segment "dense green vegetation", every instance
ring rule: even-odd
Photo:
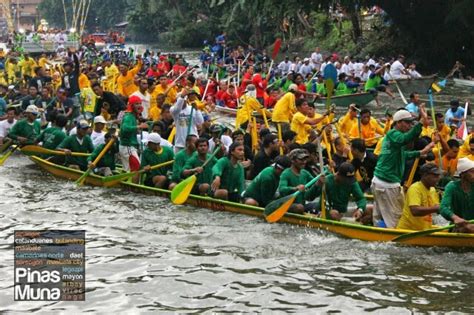
[[[201,47],[204,39],[212,40],[218,34],[225,30],[232,44],[249,44],[258,48],[268,47],[278,36],[283,39],[286,47],[293,51],[308,51],[318,46],[327,51],[335,50],[354,55],[364,56],[368,54],[381,55],[395,55],[401,52],[407,55],[422,68],[447,70],[457,59],[468,65],[474,61],[474,56],[471,52],[474,29],[474,1],[468,0],[433,1],[411,0],[363,0],[355,1],[343,0],[335,1],[325,0],[287,1],[265,0],[206,0],[198,1],[184,0],[180,1],[168,0],[102,0],[93,2],[87,22],[88,30],[107,30],[117,23],[127,19],[130,23],[127,30],[134,40],[146,42],[159,42],[170,43],[184,47]],[[42,13],[53,25],[64,26],[64,17],[61,0],[44,0],[40,7]],[[385,10],[386,15],[372,20],[362,18],[360,8],[366,8],[376,4]],[[338,18],[330,14],[328,9],[337,3],[337,8],[344,12],[344,18]]]

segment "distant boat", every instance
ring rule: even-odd
[[[474,80],[469,80],[453,78],[455,85],[467,87],[474,87]]]
[[[427,94],[428,89],[430,88],[432,83],[436,80],[438,74],[434,74],[429,76],[424,76],[420,78],[414,79],[397,79],[396,81],[401,91],[407,99],[410,94],[414,92],[420,94]]]

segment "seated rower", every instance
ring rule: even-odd
[[[34,105],[29,105],[24,112],[24,118],[16,122],[10,130],[8,134],[8,138],[18,141],[21,144],[33,144],[36,138],[39,136],[41,127],[40,123],[37,119],[37,115],[39,114],[39,109]]]
[[[291,167],[284,170],[281,175],[278,189],[281,196],[287,196],[299,190],[304,193],[299,194],[295,201],[288,211],[298,213],[310,212],[314,207],[313,203],[305,204],[305,200],[313,200],[318,193],[322,184],[322,180],[319,180],[317,184],[306,190],[304,186],[306,183],[313,179],[313,177],[305,168],[309,155],[305,149],[295,149],[290,152],[289,157],[291,161]]]
[[[421,180],[411,185],[408,189],[406,196],[402,215],[397,225],[397,229],[420,230],[432,229],[432,215],[437,213],[439,210],[439,197],[435,188],[441,177],[441,172],[438,166],[433,163],[426,163],[420,167]]]
[[[360,113],[360,124],[354,124],[349,134],[351,139],[361,138],[365,140],[366,147],[371,148],[375,148],[380,137],[381,137],[385,134],[385,130],[379,124],[376,119],[371,116],[371,111],[368,109],[362,109]]]
[[[280,176],[283,171],[291,166],[291,160],[286,156],[277,156],[273,165],[265,168],[254,178],[243,194],[244,202],[245,204],[250,205],[264,207],[273,200],[275,199],[275,195],[278,189]]]
[[[42,143],[42,147],[47,149],[54,150],[57,148],[66,137],[66,133],[63,130],[67,124],[68,121],[65,115],[59,114],[54,119],[52,122],[52,126],[47,128],[41,132],[41,133],[37,139],[36,137],[35,144]]]
[[[145,185],[154,187],[163,188],[167,187],[168,181],[167,172],[171,170],[171,166],[167,166],[152,170],[151,169],[152,166],[166,162],[174,159],[174,155],[173,151],[169,147],[161,146],[161,136],[156,133],[150,133],[147,137],[146,141],[147,143],[147,148],[143,151],[141,159],[141,165],[146,172]],[[133,181],[138,181],[136,177]]]
[[[355,168],[356,172],[358,171],[361,177],[358,180],[359,184],[363,192],[370,190],[371,183],[377,162],[377,158],[372,152],[367,150],[365,144],[364,140],[360,139],[353,139],[351,142],[351,152],[353,156],[351,163]]]
[[[292,118],[290,127],[292,131],[296,132],[296,143],[303,145],[309,141],[310,135],[311,130],[319,123],[325,119],[328,113],[326,113],[318,118],[312,118],[308,117],[309,105],[306,99],[296,99],[296,107],[297,111]]]
[[[352,195],[357,206],[356,210],[352,214],[352,216],[355,220],[367,223],[371,221],[372,213],[372,208],[367,206],[367,201],[362,191],[355,178],[355,168],[350,162],[345,162],[340,165],[337,173],[328,175],[324,180],[326,195],[326,201],[329,206],[326,213],[326,218],[328,219],[340,221],[341,219],[348,210],[349,199]],[[321,209],[321,205],[319,202],[319,209]],[[321,194],[321,190],[318,190],[319,194]]]
[[[172,171],[171,182],[168,189],[172,190],[182,179],[181,175],[185,164],[187,160],[189,160],[195,151],[196,147],[197,135],[191,134],[187,136],[185,141],[186,147],[178,152],[175,156]]]
[[[197,174],[197,178],[196,183],[192,191],[193,194],[207,195],[210,187],[210,183],[212,180],[212,169],[216,162],[217,162],[217,158],[213,157],[209,163],[208,162],[203,169],[202,164],[209,159],[211,155],[208,151],[209,144],[207,138],[199,138],[196,142],[197,149],[196,150],[189,159],[187,159],[183,168],[182,175],[183,178],[189,177],[193,174]]]
[[[94,169],[94,173],[98,174],[102,176],[111,176],[116,167],[115,162],[115,156],[118,152],[118,144],[114,143],[100,160],[97,165],[93,165],[93,162],[102,151],[111,139],[115,137],[112,133],[108,132],[104,136],[104,143],[97,146],[92,153],[87,159],[88,167]]]
[[[90,127],[88,122],[86,120],[82,120],[77,123],[76,128],[77,129],[76,134],[67,137],[59,144],[58,149],[64,151],[66,155],[66,166],[71,167],[69,168],[79,169],[83,171],[87,171],[87,157],[71,156],[70,152],[92,153],[94,149],[92,141],[88,134],[88,131]]]
[[[470,224],[466,221],[474,219],[474,162],[467,158],[462,158],[458,160],[457,169],[457,174],[460,178],[460,180],[451,181],[445,188],[444,194],[441,202],[440,211],[441,215],[446,219],[451,221],[457,225],[456,232],[469,233],[474,233],[474,224]]]
[[[244,173],[244,169],[240,162],[244,160],[244,145],[236,142],[231,144],[228,155],[219,159],[212,169],[212,176],[213,180],[211,186],[211,195],[216,198],[236,202],[240,202],[240,196],[244,188],[245,180]]]

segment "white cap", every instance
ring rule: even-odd
[[[288,90],[289,91],[298,91],[298,87],[297,85],[293,83],[294,84],[290,84]]]
[[[474,168],[474,161],[470,160],[470,159],[466,157],[458,160],[457,166],[457,170],[455,175],[458,176],[461,174]]]
[[[394,114],[393,118],[393,122],[397,122],[403,120],[414,120],[414,118],[409,111],[405,110],[399,110]]]
[[[26,108],[25,113],[39,114],[38,113],[39,111],[37,106],[35,105],[30,105]]]
[[[94,119],[94,123],[104,123],[105,125],[106,121],[105,118],[103,116],[99,115],[98,117],[97,115]]]
[[[151,142],[156,144],[160,144],[161,142],[161,136],[157,133],[149,133],[146,139],[146,143]]]
[[[308,58],[304,58],[303,61],[306,62],[311,60]]]

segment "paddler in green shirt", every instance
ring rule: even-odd
[[[37,116],[39,111],[36,105],[29,105],[24,112],[25,118],[20,120],[16,123],[13,126],[10,130],[8,137],[14,140],[16,140],[21,144],[27,145],[28,144],[34,144],[35,140],[40,134],[41,125],[37,120]]]
[[[241,163],[245,157],[244,145],[235,141],[229,148],[228,155],[219,159],[212,169],[212,176],[213,180],[211,186],[211,195],[218,199],[228,200],[234,202],[239,202],[241,193],[244,189],[245,180],[244,173],[244,169]]]
[[[185,143],[186,147],[178,152],[175,156],[172,171],[171,182],[169,186],[169,190],[172,190],[182,179],[182,172],[184,168],[186,161],[190,159],[196,149],[197,136],[193,134],[189,134],[186,138]]]
[[[456,224],[455,232],[468,233],[474,233],[474,224],[469,224],[467,220],[474,220],[474,161],[472,161],[468,158],[462,158],[458,160],[456,173],[460,176],[460,180],[451,181],[446,185],[440,207],[440,214],[446,219],[451,221]]]
[[[275,199],[275,195],[278,189],[280,176],[283,171],[291,166],[291,160],[286,156],[282,155],[276,157],[275,162],[272,166],[267,167],[260,172],[252,181],[243,194],[244,203],[248,205],[264,207],[273,200]]]
[[[35,144],[42,143],[42,147],[47,149],[54,150],[57,148],[66,137],[66,133],[63,130],[69,121],[65,115],[59,114],[54,119],[52,122],[52,127],[47,128],[40,133],[39,137],[35,140]],[[45,156],[48,157],[48,155]]]
[[[212,153],[208,153],[209,145],[207,138],[199,138],[196,143],[197,149],[193,154],[186,162],[183,168],[182,177],[185,178],[193,174],[197,174],[197,179],[192,191],[193,194],[207,195],[209,190],[212,179],[212,169],[215,164],[218,160],[214,156],[207,165],[203,169],[202,165],[210,158],[211,154]]]
[[[167,174],[170,169],[171,171],[171,166],[165,166],[154,170],[150,170],[152,166],[166,162],[174,159],[174,155],[173,151],[169,147],[160,145],[161,141],[161,136],[156,133],[150,133],[147,137],[147,147],[142,154],[141,160],[141,164],[146,173],[145,185],[160,188],[166,188],[168,183],[168,178]]]
[[[375,169],[371,187],[375,200],[375,209],[373,215],[373,221],[376,226],[384,226],[395,229],[402,214],[405,199],[401,184],[405,168],[406,159],[408,156],[415,157],[425,156],[434,146],[433,141],[420,151],[407,151],[406,146],[421,134],[423,124],[417,123],[413,126],[414,119],[410,112],[404,109],[396,112],[393,117],[393,127],[385,136]],[[420,115],[422,120],[426,122],[428,119],[424,106],[420,106]]]
[[[291,167],[283,171],[280,177],[279,185],[278,189],[281,196],[287,196],[299,190],[303,192],[297,196],[295,201],[288,211],[298,213],[310,212],[315,205],[312,203],[305,204],[305,200],[314,200],[317,195],[320,194],[320,190],[323,182],[322,177],[317,183],[307,190],[305,188],[305,184],[312,180],[313,177],[305,168],[309,155],[307,151],[303,149],[294,149],[288,154],[292,164]]]
[[[109,130],[104,136],[105,143],[98,145],[87,159],[88,167],[94,169],[94,173],[104,176],[111,176],[116,167],[115,162],[115,157],[118,152],[118,147],[117,142],[114,143],[100,160],[97,165],[93,165],[93,162],[103,150],[107,143],[113,138],[117,138]]]
[[[87,171],[87,158],[85,157],[71,156],[70,152],[92,153],[94,149],[92,141],[88,134],[88,131],[90,127],[88,122],[85,120],[81,120],[76,124],[77,132],[75,135],[71,135],[65,138],[58,147],[58,149],[64,151],[66,154],[66,166],[71,167],[69,168],[79,169],[83,171]]]
[[[361,219],[366,210],[367,204],[366,199],[360,187],[355,178],[355,168],[350,162],[343,162],[339,167],[337,173],[328,175],[324,180],[325,184],[326,197],[329,207],[326,212],[327,216],[326,219],[328,219],[340,221],[343,216],[348,210],[348,205],[350,197],[352,196],[358,208],[352,213],[352,217],[358,221]],[[321,208],[320,203],[318,208]]]

